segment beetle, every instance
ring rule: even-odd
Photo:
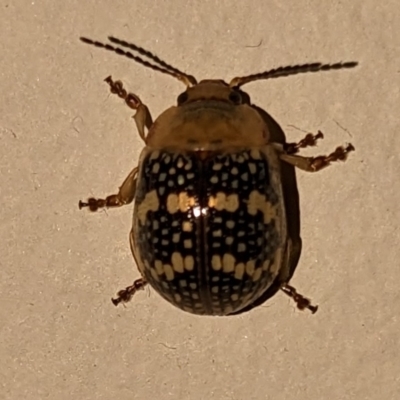
[[[357,61],[331,64],[314,63],[283,67],[252,75],[234,78],[228,83],[222,80],[208,79],[200,81],[163,61],[145,49],[114,37],[108,38],[112,45],[81,37],[84,43],[105,49],[129,58],[145,66],[178,79],[186,85],[186,90],[177,96],[177,104],[167,109],[153,122],[149,109],[136,94],[126,91],[121,81],[116,81],[110,76],[105,79],[112,93],[122,98],[135,113],[134,118],[138,132],[145,145],[140,155],[138,166],[133,169],[120,187],[118,192],[103,199],[93,198],[79,202],[79,207],[95,211],[104,208],[115,208],[134,202],[133,222],[130,234],[130,247],[141,277],[111,300],[116,305],[130,301],[133,295],[148,284],[169,303],[187,312],[198,315],[231,315],[239,312],[257,301],[272,285],[276,285],[296,302],[298,309],[309,309],[313,314],[317,309],[310,300],[298,293],[290,283],[290,260],[294,247],[288,232],[291,221],[285,208],[281,166],[285,163],[309,172],[319,171],[334,161],[343,161],[354,148],[351,144],[340,146],[328,156],[304,157],[297,154],[301,148],[315,145],[323,133],[309,134],[298,143],[277,143],[272,141],[268,126],[257,109],[252,104],[249,95],[241,89],[243,85],[257,80],[274,78],[307,72],[335,70],[356,67]]]

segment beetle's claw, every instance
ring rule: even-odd
[[[97,211],[98,209],[106,206],[106,201],[102,199],[89,198],[87,201],[88,202],[79,201],[79,209],[81,209],[87,207],[93,212]]]
[[[122,303],[123,299],[120,297],[116,297],[118,298],[112,298],[111,300],[114,305],[114,306],[118,306],[121,301]]]

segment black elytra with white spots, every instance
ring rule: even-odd
[[[278,179],[272,179],[279,172],[275,164],[260,149],[242,149],[235,152],[211,152],[206,154],[198,152],[150,151],[143,157],[139,173],[135,200],[134,227],[138,255],[144,267],[143,275],[148,282],[164,299],[181,309],[195,314],[210,315],[226,315],[240,310],[253,302],[269,288],[279,271],[286,235],[282,197]],[[265,218],[265,213],[269,209],[273,210],[271,218]],[[261,200],[254,202],[254,197]]]

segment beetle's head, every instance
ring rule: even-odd
[[[187,89],[178,96],[177,101],[178,106],[203,101],[219,101],[233,105],[249,104],[250,100],[249,96],[238,88],[236,87],[232,87],[222,80],[202,80],[197,84],[189,86]]]

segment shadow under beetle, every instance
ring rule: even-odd
[[[185,311],[200,315],[231,315],[250,307],[274,285],[294,300],[299,309],[309,309],[313,314],[318,308],[288,284],[291,277],[290,259],[295,250],[289,231],[291,222],[285,208],[282,168],[284,162],[309,172],[319,171],[334,161],[345,160],[349,152],[354,150],[353,145],[341,146],[327,156],[303,157],[297,154],[301,148],[315,145],[317,140],[323,137],[322,133],[308,134],[298,143],[279,143],[272,141],[270,131],[259,111],[251,102],[249,95],[241,90],[242,85],[256,80],[275,78],[299,73],[324,71],[356,67],[356,62],[329,64],[315,63],[284,67],[231,80],[229,84],[221,80],[203,80],[198,83],[194,77],[178,70],[144,49],[125,41],[110,37],[110,41],[116,45],[127,48],[150,60],[146,60],[120,48],[81,37],[83,42],[115,52],[154,70],[173,76],[185,84],[187,89],[177,97],[177,105],[166,110],[153,122],[150,112],[137,95],[127,92],[120,81],[114,81],[111,76],[105,79],[113,93],[122,98],[129,107],[136,111],[134,118],[140,136],[145,143],[137,166],[130,172],[117,193],[102,199],[90,198],[85,202],[79,201],[79,208],[88,207],[92,212],[104,207],[118,207],[134,202],[133,224],[130,234],[130,246],[141,276],[112,300],[115,305],[129,301],[136,292],[148,284],[168,302]]]

